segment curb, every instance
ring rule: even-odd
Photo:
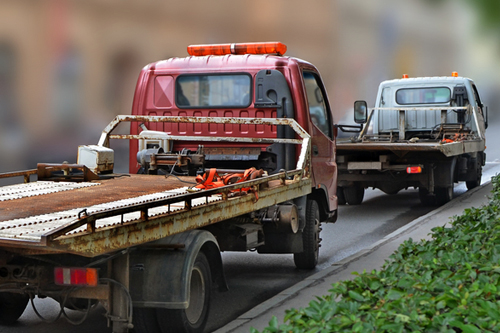
[[[369,255],[385,244],[406,234],[414,230],[429,220],[435,215],[452,206],[456,203],[467,200],[477,192],[490,185],[491,181],[488,181],[483,184],[473,189],[466,192],[442,206],[439,207],[399,228],[373,244],[366,248],[341,260],[301,281],[251,309],[229,323],[213,332],[214,333],[229,333],[233,332],[253,319],[268,313],[272,309],[281,305],[288,300],[294,297],[302,290],[306,288],[322,282],[328,277],[347,268],[351,263]]]

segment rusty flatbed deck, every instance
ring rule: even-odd
[[[8,186],[0,188],[0,228],[2,228],[2,221],[24,218],[39,215],[53,213],[96,205],[128,198],[137,197],[157,192],[167,191],[185,187],[195,183],[194,177],[180,177],[187,184],[173,177],[145,175],[124,175],[116,178],[83,183],[57,182],[40,182]]]

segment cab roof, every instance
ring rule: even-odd
[[[144,69],[156,71],[168,71],[172,70],[185,72],[186,71],[193,71],[208,70],[213,71],[244,70],[252,68],[261,68],[293,67],[300,64],[307,66],[314,67],[311,63],[294,57],[271,55],[253,55],[249,54],[241,55],[231,55],[216,56],[212,55],[204,56],[190,56],[182,58],[177,57],[159,61],[147,65]]]
[[[437,76],[435,77],[423,77],[407,78],[387,80],[380,83],[380,87],[391,86],[413,86],[415,85],[418,86],[431,84],[429,85],[437,85],[441,84],[448,85],[461,84],[468,83],[472,83],[471,79],[465,77]]]

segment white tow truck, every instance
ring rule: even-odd
[[[474,82],[453,72],[451,77],[424,77],[410,78],[406,75],[401,79],[383,81],[379,87],[375,107],[368,109],[365,101],[356,101],[354,105],[354,119],[362,128],[360,135],[337,141],[338,189],[339,203],[354,205],[362,203],[366,188],[377,188],[388,194],[397,194],[401,189],[418,188],[421,201],[425,205],[444,204],[453,198],[454,183],[465,180],[468,190],[477,186],[481,183],[482,169],[486,160],[485,131],[487,127],[487,107],[483,105]]]

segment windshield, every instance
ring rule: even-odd
[[[219,75],[182,75],[177,78],[176,83],[176,103],[178,107],[200,108],[217,107],[248,107],[251,101],[250,97],[251,87],[251,77],[247,74],[223,74]]]
[[[449,88],[445,87],[423,87],[421,88],[411,88],[399,89],[396,93],[396,102],[401,105],[416,104],[430,104],[447,103],[450,101],[451,93]]]

